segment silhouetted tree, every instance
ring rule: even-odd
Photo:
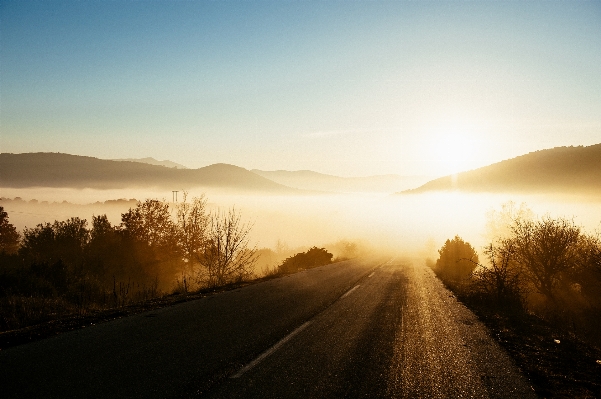
[[[0,206],[0,253],[4,253],[11,254],[15,253],[19,247],[20,236],[15,227],[9,222],[8,213],[4,211],[4,207]]]
[[[184,260],[187,262],[190,274],[194,272],[194,264],[199,262],[202,259],[207,240],[207,235],[209,230],[210,216],[207,212],[206,207],[207,199],[203,196],[193,198],[191,202],[187,202],[187,192],[184,191],[183,197],[183,201],[177,204],[176,213],[176,225],[178,233],[179,244],[182,248]]]
[[[102,215],[93,217],[89,243],[87,247],[86,260],[87,258],[87,271],[106,289],[112,287],[115,278],[120,281],[125,280],[132,276],[132,264],[127,262],[128,256],[124,254],[132,248],[127,246],[126,248],[122,232],[116,227],[112,226],[106,215]]]
[[[47,263],[51,264],[60,260],[73,269],[77,266],[83,263],[85,247],[89,239],[89,233],[86,220],[75,217],[64,221],[56,221],[52,224],[48,223],[43,224],[39,224],[34,228],[24,228],[22,244],[20,252],[26,260],[32,263]]]
[[[72,218],[65,221],[56,221],[52,224],[48,223],[38,225],[34,228],[24,230],[22,243],[19,253],[23,258],[25,264],[30,266],[30,271],[37,276],[51,283],[59,294],[63,294],[85,278],[85,249],[89,239],[89,233],[86,219]]]
[[[167,203],[154,199],[149,199],[143,202],[139,202],[136,207],[131,209],[122,215],[122,220],[121,227],[125,234],[130,237],[156,248],[172,247],[176,242],[176,238],[175,225],[172,220]]]
[[[538,292],[553,302],[556,301],[556,289],[562,280],[572,272],[579,255],[579,244],[581,240],[580,228],[574,225],[572,221],[564,219],[553,219],[548,216],[539,221],[517,219],[512,228],[513,234],[511,240],[512,245],[515,251],[516,260],[524,269],[526,277]]]
[[[485,248],[484,253],[489,261],[489,265],[482,265],[473,272],[473,280],[476,290],[494,299],[497,305],[508,307],[517,307],[522,308],[524,297],[523,298],[524,290],[521,271],[519,266],[516,262],[515,250],[512,241],[505,239],[497,245],[490,244]]]
[[[124,240],[124,245],[128,247],[127,255],[128,255],[127,263],[131,265],[139,279],[149,282],[158,279],[162,288],[168,288],[173,282],[183,267],[181,252],[179,245],[177,228],[171,217],[168,203],[153,199],[149,199],[143,202],[139,202],[136,207],[123,214],[120,230]]]
[[[588,302],[588,306],[601,309],[601,242],[600,237],[583,234],[581,234],[579,242],[575,264],[570,273],[570,280],[577,285],[578,290]]]
[[[250,247],[249,235],[253,225],[242,223],[240,214],[233,208],[226,213],[217,211],[211,215],[205,248],[198,260],[203,267],[199,278],[209,286],[219,286],[234,282],[240,281],[250,278],[254,272],[254,265],[257,259],[257,247]]]
[[[445,281],[450,282],[455,284],[460,283],[469,278],[479,262],[477,253],[471,245],[458,236],[456,236],[451,240],[447,239],[444,245],[439,251],[439,256],[435,266],[435,270],[440,277]]]

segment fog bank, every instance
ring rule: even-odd
[[[430,193],[411,195],[363,194],[314,195],[295,196],[258,195],[206,192],[210,210],[229,208],[235,206],[242,214],[243,219],[253,223],[252,240],[259,247],[275,248],[278,241],[292,247],[323,246],[340,240],[367,241],[375,248],[415,254],[423,253],[426,248],[433,253],[448,238],[459,235],[479,250],[486,244],[485,229],[487,213],[509,201],[519,204],[524,202],[538,215],[573,218],[577,224],[592,233],[601,226],[601,201],[584,201],[573,199],[507,194],[493,194]],[[170,202],[174,199],[172,192],[139,190],[2,189],[4,198],[22,197],[22,201],[4,200],[0,203],[9,214],[10,221],[21,231],[25,227],[33,227],[39,223],[65,219],[76,216],[91,221],[92,215],[106,214],[113,225],[120,223],[121,213],[126,212],[133,203],[124,201],[97,203],[121,198],[143,200],[147,198],[163,199]],[[189,191],[189,197],[201,195],[203,191]],[[181,190],[177,201],[183,200]]]

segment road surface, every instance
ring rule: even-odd
[[[535,396],[528,383],[475,317],[446,290],[429,269],[406,261],[371,258],[338,263],[271,280],[189,302],[90,327],[0,352],[0,371],[3,397],[84,397],[91,398],[122,397],[167,398],[171,397],[250,398],[396,398],[526,398]]]

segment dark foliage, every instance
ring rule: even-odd
[[[8,214],[3,210],[5,209],[0,205],[0,253],[7,253],[9,254],[14,253],[18,250],[19,244],[20,236],[16,229],[9,221]]]
[[[106,215],[94,216],[90,229],[86,220],[75,218],[43,224],[25,230],[17,252],[6,246],[0,253],[0,330],[12,329],[58,317],[62,314],[84,314],[97,309],[120,307],[159,296],[183,284],[183,291],[187,293],[191,282],[195,282],[196,290],[208,285],[212,287],[248,280],[252,275],[252,267],[256,259],[256,250],[249,247],[248,236],[252,226],[241,222],[240,215],[233,211],[208,215],[205,209],[206,200],[202,197],[193,200],[192,204],[179,204],[176,218],[172,217],[168,203],[156,200],[146,200],[122,215],[122,223],[118,226],[111,225]],[[12,225],[7,223],[8,215],[1,209],[0,214],[5,230],[10,233]],[[201,279],[206,275],[210,277],[208,282]]]
[[[466,283],[469,279],[472,273],[479,261],[477,253],[469,243],[464,241],[461,237],[456,236],[451,240],[447,240],[443,246],[439,251],[439,257],[436,262],[435,269],[436,273],[447,283],[456,285]]]
[[[484,266],[480,263],[464,284],[456,284],[445,275],[438,273],[442,280],[469,307],[476,312],[531,380],[537,393],[543,397],[601,397],[601,381],[598,370],[601,352],[601,243],[599,237],[585,233],[570,220],[545,217],[539,220],[518,215],[509,221],[505,236],[499,237],[484,249],[488,262]]]
[[[306,252],[298,253],[295,255],[284,260],[279,267],[279,272],[284,274],[297,272],[299,270],[312,268],[329,264],[332,262],[333,255],[323,248],[313,247]]]

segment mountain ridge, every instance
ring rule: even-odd
[[[379,175],[359,177],[343,177],[321,173],[309,170],[300,170],[294,171],[282,170],[268,171],[252,169],[252,172],[276,182],[287,186],[305,190],[340,192],[381,192],[392,193],[401,189],[413,187],[428,181],[428,177],[420,176],[404,176],[393,174]]]
[[[531,152],[517,157],[495,163],[481,168],[446,176],[430,181],[415,189],[402,191],[398,194],[422,193],[432,191],[447,191],[454,190],[472,192],[515,192],[538,193],[591,193],[596,194],[601,192],[601,143],[589,146],[582,146],[558,147]]]
[[[267,179],[238,166],[220,163],[197,169],[178,169],[138,162],[105,160],[99,158],[58,153],[26,153],[22,154],[0,153],[0,187],[22,188],[29,187],[57,187],[107,189],[137,187],[157,187],[169,189],[188,189],[194,187],[208,187],[252,191],[282,193],[294,193],[298,191]]]
[[[181,164],[168,160],[158,160],[154,158],[150,157],[143,158],[135,158],[113,159],[109,160],[123,162],[125,161],[130,162],[136,162],[172,168],[183,169],[189,169],[189,168]]]

